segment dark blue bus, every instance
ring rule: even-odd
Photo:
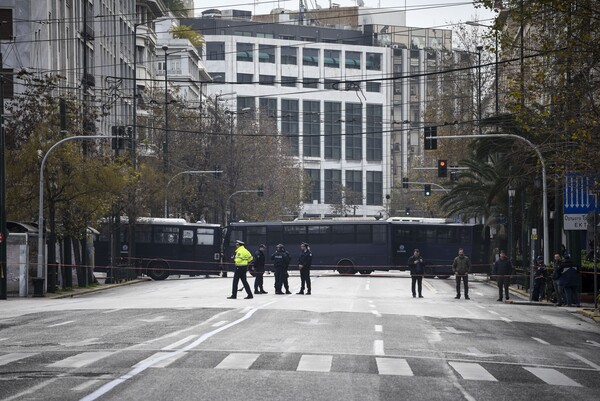
[[[132,260],[127,259],[129,242],[128,235],[128,223],[126,218],[122,218],[119,228],[118,248],[120,253],[117,257],[127,265],[134,266],[142,273],[147,275],[155,280],[164,280],[170,275],[186,275],[190,276],[212,274],[220,274],[222,270],[221,261],[222,231],[220,225],[201,223],[187,223],[184,219],[166,218],[146,218],[138,218],[135,227],[135,250],[136,258]],[[111,266],[111,238],[116,238],[114,226],[105,221],[100,227],[98,237],[94,244],[95,248],[96,270],[102,271]]]
[[[229,260],[235,248],[235,240],[243,240],[250,251],[254,252],[260,244],[265,244],[269,255],[275,251],[275,246],[280,243],[284,244],[294,261],[299,254],[299,244],[304,241],[309,243],[313,254],[313,270],[336,270],[341,274],[369,274],[375,271],[408,270],[407,261],[415,248],[419,248],[429,265],[425,273],[429,276],[447,277],[452,273],[451,264],[460,247],[464,248],[467,255],[471,257],[474,266],[487,270],[488,247],[483,235],[483,225],[450,223],[443,219],[413,218],[391,218],[386,220],[344,218],[327,220],[301,220],[286,222],[233,222],[225,229],[224,244],[224,260]]]

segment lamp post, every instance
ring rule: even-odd
[[[467,21],[466,23],[467,25],[476,26],[493,29],[495,33],[495,112],[497,116],[499,113],[499,74],[498,51],[498,29],[492,26],[481,24],[475,21]]]
[[[4,80],[2,52],[0,50],[0,238],[0,299],[7,300],[7,277],[8,273],[7,268],[7,245],[6,243],[8,234],[6,220],[6,190],[5,177],[6,179],[5,144],[4,115]]]
[[[515,195],[515,189],[510,188],[508,189],[509,203],[509,210],[508,217],[509,221],[508,240],[508,257],[512,262],[513,252],[513,202]]]
[[[197,174],[219,174],[223,172],[221,170],[207,171],[199,171],[191,170],[189,171],[183,171],[178,173],[171,178],[168,182],[165,189],[164,206],[164,217],[167,218],[168,216],[168,200],[169,186],[171,183],[175,178],[184,174],[188,174],[192,175]]]
[[[167,67],[168,55],[167,51],[169,46],[163,45],[162,48],[164,52],[164,67],[165,81],[164,79],[165,87],[164,103],[165,125],[165,136],[163,152],[164,153],[163,158],[164,166],[163,168],[165,175],[168,171],[168,149],[169,145],[168,122],[168,76]]]
[[[230,208],[230,201],[233,196],[237,194],[244,193],[263,193],[263,190],[259,189],[260,190],[240,190],[236,191],[229,196],[226,203],[227,210],[226,211],[227,219],[226,223],[228,224],[230,220],[231,211]]]
[[[476,48],[478,52],[478,95],[477,99],[478,107],[478,132],[480,136],[482,133],[482,128],[481,124],[482,118],[482,104],[481,97],[482,93],[481,72],[481,52],[484,46],[478,45]]]

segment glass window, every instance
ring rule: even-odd
[[[367,104],[366,148],[366,156],[368,161],[381,161],[383,152],[382,117],[383,108],[382,105],[374,104]]]
[[[303,152],[305,157],[320,157],[320,145],[321,141],[320,134],[320,101],[303,101]]]
[[[320,226],[307,226],[308,234],[308,244],[329,244],[331,240],[330,236],[331,232],[331,226],[323,225],[324,226],[318,225]]]
[[[308,66],[318,66],[319,50],[317,49],[308,48],[304,48],[303,51],[303,65]]]
[[[340,81],[336,79],[325,79],[324,82],[324,89],[329,90],[339,90]]]
[[[259,45],[259,62],[266,63],[275,63],[275,46],[273,45]]]
[[[359,52],[352,52],[346,51],[345,54],[345,65],[347,69],[359,69],[361,68],[360,63],[360,59],[361,53]]]
[[[238,228],[234,229],[233,228],[229,228],[229,230],[232,230],[229,237],[229,247],[231,247],[235,248],[235,242],[238,240],[243,241],[243,230],[242,228]],[[197,243],[200,244],[200,238]]]
[[[266,85],[273,86],[275,83],[275,76],[271,75],[259,75],[259,84],[262,85]]]
[[[366,53],[366,69],[369,70],[381,70],[381,56],[383,56],[379,53]]]
[[[255,227],[247,227],[246,236],[247,234],[246,242],[250,245],[258,245],[262,243],[266,243],[267,236],[266,235],[267,230],[265,226],[257,226]]]
[[[184,229],[182,232],[182,245],[193,245],[194,243],[194,231],[190,229]]]
[[[325,170],[324,173],[325,199],[325,203],[336,203],[340,202],[341,198],[341,170]]]
[[[276,118],[277,116],[277,99],[268,98],[261,97],[259,100],[259,106],[260,114],[261,118],[269,118],[267,117]]]
[[[154,226],[154,243],[163,244],[179,244],[179,227],[172,227]]]
[[[377,93],[381,92],[381,83],[377,82],[367,81],[366,84],[366,91],[369,92],[373,92]]]
[[[332,160],[341,160],[341,128],[342,124],[341,103],[337,102],[324,102],[324,144],[325,158]]]
[[[310,186],[311,190],[308,195],[307,203],[313,203],[314,200],[317,203],[321,203],[320,194],[320,169],[306,169],[304,170],[310,181]]]
[[[151,225],[143,224],[136,224],[135,229],[136,231],[135,236],[136,242],[141,243],[151,243],[152,239],[152,227]],[[126,227],[122,227],[121,229],[125,228]]]
[[[222,83],[226,82],[226,77],[225,72],[211,72],[210,75],[213,81],[213,83]]]
[[[281,79],[281,86],[288,87],[296,87],[297,83],[297,77],[287,76],[282,76]]]
[[[253,61],[253,45],[250,43],[237,43],[236,46],[236,51],[237,61],[242,61],[249,62]]]
[[[198,228],[196,233],[197,235],[197,244],[200,245],[214,245],[214,237],[215,239],[214,230],[216,229],[210,228]]]
[[[293,47],[286,46],[282,46],[281,49],[281,64],[297,65],[297,48]]]
[[[346,135],[346,160],[362,160],[362,105],[358,103],[346,103],[345,123]]]
[[[307,241],[307,227],[304,225],[300,225],[296,226],[284,226],[284,243],[286,246],[288,248],[297,244]]]
[[[362,195],[362,171],[352,170],[346,170],[346,188],[351,191],[359,195]]]
[[[387,243],[387,239],[386,235],[387,231],[386,229],[387,225],[373,225],[372,228],[373,239],[373,243],[382,244]]]
[[[225,60],[225,46],[224,42],[206,42],[206,52],[207,60]]]
[[[372,171],[367,171],[367,205],[383,205],[383,193],[382,172]]]
[[[332,225],[332,243],[355,243],[355,225]]]
[[[292,155],[299,155],[299,101],[292,99],[281,99],[281,132],[286,138],[289,146],[289,150]]]
[[[367,225],[357,225],[356,228],[356,242],[359,243],[371,243],[371,226]]]
[[[303,81],[303,87],[306,88],[313,88],[318,89],[319,83],[319,79],[315,78],[304,78]]]
[[[239,73],[237,75],[237,83],[249,84],[253,83],[253,74],[249,74]]]
[[[340,51],[336,50],[326,50],[328,49],[324,50],[324,66],[327,67],[335,68],[339,67]]]

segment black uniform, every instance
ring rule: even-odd
[[[271,254],[271,260],[273,260],[274,271],[275,277],[275,294],[283,294],[282,289],[282,284],[287,292],[285,293],[290,293],[288,284],[287,279],[287,269],[289,265],[291,259],[289,253],[282,247],[278,247],[275,253]]]
[[[265,270],[265,256],[263,251],[259,248],[254,255],[254,274],[255,272],[254,290],[255,294],[267,294],[263,287],[263,278]]]
[[[503,295],[503,291],[504,289],[505,299],[509,301],[509,288],[512,271],[513,267],[511,261],[507,258],[502,258],[502,257],[494,263],[492,271],[492,275],[496,278],[499,291],[499,296],[498,301],[502,301]]]
[[[310,270],[312,263],[312,253],[307,244],[304,249],[299,258],[299,263],[301,282],[301,288],[298,294],[304,294],[305,287],[307,291],[306,294],[311,295],[311,289]]]
[[[415,287],[417,287],[418,293],[419,298],[422,298],[422,283],[423,277],[425,270],[425,263],[423,259],[420,255],[412,255],[408,260],[408,266],[410,270],[411,278],[411,288],[413,297],[417,296]]]

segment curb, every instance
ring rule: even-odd
[[[98,292],[114,288],[136,284],[142,282],[150,281],[150,279],[135,279],[137,280],[126,281],[121,283],[113,284],[102,284],[95,287],[89,288],[76,289],[72,291],[66,292],[62,294],[51,296],[47,296],[44,298],[51,299],[58,299],[71,298],[79,296]]]
[[[582,315],[589,318],[598,323],[600,323],[600,313],[592,309],[581,309],[577,311],[577,312]]]

